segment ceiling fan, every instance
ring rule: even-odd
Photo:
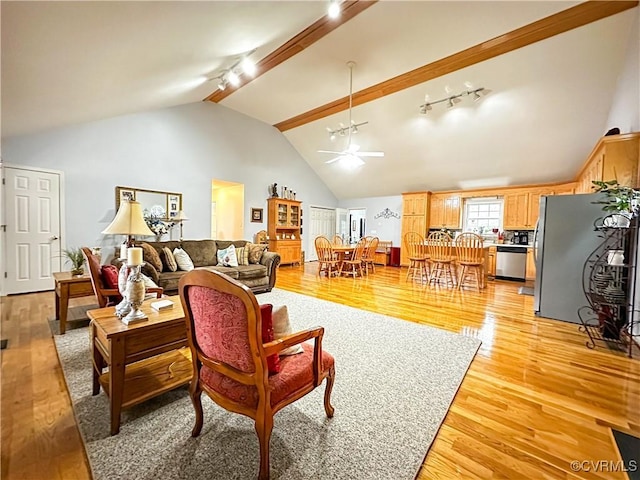
[[[352,81],[355,62],[349,61],[347,65],[350,71],[349,98],[349,120],[348,127],[342,127],[334,131],[328,129],[332,136],[336,133],[344,134],[345,129],[348,133],[347,147],[342,151],[338,151],[318,150],[319,153],[328,153],[338,155],[324,163],[330,164],[342,160],[349,162],[352,166],[357,166],[365,164],[361,157],[383,157],[385,152],[379,151],[365,152],[359,151],[360,147],[359,145],[351,143],[351,139],[352,133],[358,132],[356,128],[369,122],[364,122],[357,124],[352,120],[352,101],[353,91]]]

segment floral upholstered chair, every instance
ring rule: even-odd
[[[259,479],[269,479],[269,446],[274,414],[282,408],[315,389],[327,377],[324,401],[325,414],[332,418],[334,410],[330,402],[335,370],[333,357],[322,349],[323,327],[317,327],[298,332],[274,341],[271,320],[271,305],[259,306],[253,293],[249,288],[225,275],[215,271],[193,270],[180,279],[179,290],[187,325],[187,337],[192,355],[194,374],[189,390],[196,416],[192,436],[198,436],[203,426],[203,414],[201,395],[203,391],[220,406],[232,412],[242,414],[254,419],[260,447]],[[278,352],[298,344],[302,345],[303,353],[279,358]],[[301,343],[313,339],[314,344]]]

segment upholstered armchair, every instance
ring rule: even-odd
[[[203,414],[201,395],[203,391],[220,406],[232,412],[242,414],[254,419],[260,447],[259,479],[269,479],[269,446],[275,413],[313,390],[327,378],[324,400],[325,415],[332,418],[334,410],[330,402],[335,370],[333,357],[322,349],[323,327],[317,327],[298,332],[277,340],[272,340],[273,330],[269,328],[271,306],[259,306],[253,293],[248,287],[216,271],[194,270],[180,278],[179,290],[186,321],[188,342],[191,349],[194,373],[189,391],[196,415],[192,436],[199,436],[203,425]],[[279,358],[278,353],[284,349],[298,344],[302,345],[303,353]],[[313,345],[303,342],[314,339]]]

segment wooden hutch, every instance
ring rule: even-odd
[[[280,254],[282,265],[289,264],[300,264],[302,252],[301,245],[301,223],[302,209],[300,201],[277,198],[268,198],[268,227],[267,231],[269,247],[269,250]]]

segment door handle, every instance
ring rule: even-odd
[[[58,236],[54,235],[52,236],[51,236],[49,240],[52,241],[58,240],[59,238]]]

